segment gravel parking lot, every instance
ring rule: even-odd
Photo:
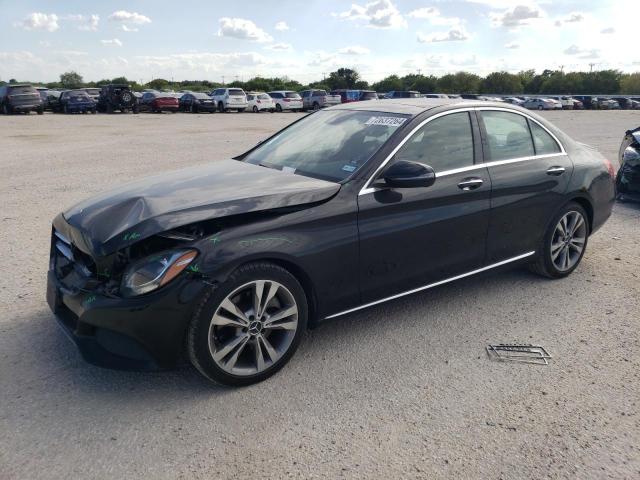
[[[520,269],[466,280],[349,315],[310,332],[292,361],[279,374],[264,383],[241,389],[214,388],[189,367],[170,372],[138,373],[104,370],[86,364],[58,327],[44,300],[51,219],[61,210],[87,196],[139,176],[224,158],[243,151],[300,114],[266,114],[62,115],[0,116],[0,199],[1,211],[0,250],[4,264],[0,292],[0,479],[133,478],[490,478],[640,478],[640,206],[619,203],[607,224],[591,238],[583,263],[570,278],[550,282]],[[628,111],[559,111],[544,114],[574,138],[594,145],[613,160],[625,130],[640,124],[640,114]],[[541,343],[554,356],[549,366],[499,363],[488,359],[484,349],[488,343]]]

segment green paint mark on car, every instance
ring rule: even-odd
[[[85,298],[84,302],[83,302],[85,306],[88,305],[92,304],[97,299],[96,295],[91,295],[86,298]]]
[[[123,239],[125,241],[137,240],[137,238],[138,240],[141,236],[142,235],[136,232],[131,232],[124,234]]]
[[[187,270],[193,273],[198,273],[200,272],[200,268],[198,264],[192,264],[194,265],[190,265]]]

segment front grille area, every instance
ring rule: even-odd
[[[52,235],[51,258],[50,268],[54,271],[56,277],[64,287],[71,289],[94,289],[98,282],[95,263],[90,256],[82,252],[74,246],[70,240],[61,233],[54,229]]]

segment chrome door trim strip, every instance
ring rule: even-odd
[[[456,276],[404,292],[369,303],[344,311],[324,317],[325,319],[329,319],[344,315],[382,303],[425,290],[479,273],[513,262],[526,258],[535,254],[535,251],[531,251],[524,254],[504,260],[500,262],[490,265]]]
[[[465,167],[443,171],[436,174],[436,178],[478,169],[519,162],[559,156],[567,156],[566,151],[563,145],[554,134],[543,125],[525,112],[521,112],[510,108],[494,107],[469,107],[465,108],[454,109],[439,113],[428,118],[418,124],[390,153],[369,178],[359,192],[358,196],[376,192],[381,189],[369,186],[373,180],[403,145],[423,126],[434,119],[450,114],[463,112],[480,111],[486,110],[493,111],[503,111],[520,115],[534,122],[550,135],[557,143],[561,151],[557,153],[531,156],[476,164]]]

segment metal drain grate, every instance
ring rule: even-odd
[[[501,361],[506,361],[544,365],[549,365],[548,360],[553,357],[541,346],[510,344],[499,344],[497,345],[490,345],[486,347],[487,352],[490,358]]]

